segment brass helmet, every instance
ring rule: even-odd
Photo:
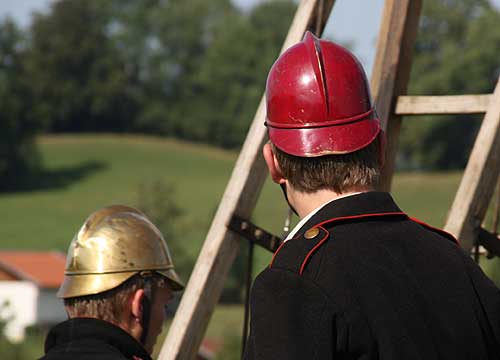
[[[182,290],[184,286],[176,272],[166,243],[161,233],[153,223],[141,212],[131,207],[120,205],[113,205],[97,211],[90,215],[73,239],[69,247],[63,283],[56,295],[61,298],[68,298],[96,294],[115,288],[136,274],[150,271],[155,272],[165,277],[173,290]]]

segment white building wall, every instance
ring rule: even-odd
[[[35,324],[37,307],[38,289],[33,283],[26,281],[0,281],[0,319],[7,322],[5,329],[5,335],[10,341],[19,342],[24,339],[25,332],[25,328]]]
[[[58,323],[67,319],[66,313],[64,309],[63,300],[56,297],[57,289],[40,289],[38,297],[37,318],[36,320],[37,324],[52,325]]]

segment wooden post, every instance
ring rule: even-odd
[[[443,96],[398,96],[395,112],[398,115],[419,115],[442,114],[475,114],[480,113],[484,114],[487,110],[492,98],[492,94],[488,94],[484,95],[465,95]]]
[[[263,125],[265,118],[265,102],[262,98],[243,147],[196,264],[173,322],[159,356],[159,360],[193,359],[197,352],[210,317],[222,290],[224,281],[239,249],[238,236],[226,228],[234,215],[249,218],[255,206],[267,173],[261,153],[261,149],[266,139],[266,131]],[[422,3],[422,0],[386,0],[377,48],[377,52],[371,84],[377,110],[388,138],[386,164],[382,174],[381,190],[390,190],[401,119],[399,114],[412,111],[422,114],[435,99],[400,98],[406,92],[410,71],[412,52],[416,36]],[[486,210],[484,203],[491,195],[492,183],[498,178],[500,149],[499,131],[500,111],[500,86],[498,85],[493,95],[485,97],[467,97],[474,107],[463,109],[458,98],[450,96],[446,101],[453,103],[451,111],[461,111],[476,112],[488,105],[488,110],[448,221],[446,229],[458,236],[466,247],[471,245],[478,219],[482,219]],[[301,0],[281,52],[300,41],[306,29],[315,30],[320,36],[335,0]],[[398,114],[394,110],[399,98],[401,102]],[[475,180],[474,173],[479,173],[479,177]],[[441,107],[441,112],[449,111]]]
[[[265,99],[262,98],[243,147],[237,161],[231,177],[215,216],[170,329],[159,356],[158,360],[187,359],[193,359],[197,353],[211,315],[220,295],[228,272],[237,254],[239,247],[238,235],[228,230],[227,225],[234,214],[244,218],[249,218],[255,206],[267,173],[261,153],[261,149],[266,139],[266,130],[264,126],[265,114]],[[316,8],[319,0],[303,0],[299,5],[285,42],[282,51],[301,40],[305,30],[315,25]],[[327,19],[335,0],[323,1],[322,18]],[[323,20],[321,27],[321,33],[325,25]]]
[[[447,220],[445,230],[456,236],[465,250],[469,251],[473,246],[486,212],[500,173],[500,78],[499,78],[489,106],[477,137],[466,168]]]
[[[395,103],[398,96],[406,93],[410,73],[412,53],[416,37],[422,4],[422,0],[386,0],[377,45],[376,57],[371,82],[371,88],[374,96],[376,109],[381,119],[382,125],[387,137],[386,160],[381,176],[380,189],[384,191],[390,190],[394,169],[396,153],[401,123],[401,117],[394,114]]]

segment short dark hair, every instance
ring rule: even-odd
[[[118,325],[123,315],[129,300],[133,293],[139,289],[144,288],[145,284],[145,278],[139,274],[136,274],[118,286],[110,290],[97,294],[68,298],[64,299],[64,304],[69,317],[71,318],[78,317],[91,317],[107,321]],[[152,279],[153,286],[159,287],[166,286],[168,283],[164,277],[153,272]]]
[[[379,134],[374,141],[365,147],[352,153],[335,155],[328,155],[316,157],[300,157],[291,155],[280,150],[273,145],[273,149],[284,177],[285,177],[296,190],[303,192],[310,193],[324,189],[332,190],[338,193],[344,193],[358,187],[373,187],[377,185],[380,177],[380,165],[381,138],[382,134]]]

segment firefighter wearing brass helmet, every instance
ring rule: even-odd
[[[304,40],[284,52],[271,67],[266,84],[267,115],[266,124],[270,142],[264,146],[263,154],[273,181],[281,186],[287,201],[300,220],[273,257],[272,263],[256,278],[251,294],[251,327],[245,353],[245,360],[298,359],[454,359],[498,359],[500,355],[500,292],[461,249],[452,236],[408,216],[396,204],[389,193],[375,191],[382,165],[385,141],[378,116],[372,103],[365,73],[354,55],[341,46],[306,33]]]
[[[166,243],[160,231],[147,218],[143,213],[131,207],[116,205],[99,210],[90,215],[73,239],[69,248],[63,283],[57,296],[64,299],[64,303],[69,319],[53,328],[46,338],[44,360],[71,359],[122,359],[149,360],[157,337],[161,331],[165,313],[165,307],[172,297],[172,292],[183,289],[183,285],[176,272]]]

